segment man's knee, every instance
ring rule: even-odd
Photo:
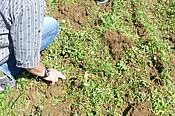
[[[60,28],[59,24],[57,20],[51,17],[45,17],[44,20],[44,26],[46,26],[48,31],[48,33],[53,34],[58,34],[60,32]]]

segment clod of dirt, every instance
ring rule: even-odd
[[[135,107],[133,112],[133,116],[140,116],[138,115],[146,116],[150,116],[151,114],[150,107],[150,103],[146,102],[144,102]]]
[[[84,24],[86,20],[85,18],[88,14],[87,15],[87,11],[85,7],[81,5],[76,3],[74,4],[68,4],[64,5],[60,3],[59,2],[57,6],[53,11],[52,9],[48,9],[48,11],[50,11],[52,16],[58,20],[63,21],[67,21],[69,22],[71,27],[74,29],[76,29],[76,30],[80,28],[82,24]]]
[[[81,25],[82,24],[85,22],[85,18],[87,14],[87,12],[85,8],[86,7],[84,7],[79,4],[66,4],[68,5],[63,6],[65,5],[58,5],[58,10],[56,15],[58,16],[58,19],[69,20],[70,22],[73,26],[74,27],[79,28]]]
[[[143,25],[139,24],[136,24],[135,22],[136,31],[137,29],[137,34],[141,37],[145,36],[147,34],[145,30]]]
[[[70,114],[71,110],[69,106],[63,103],[58,103],[57,105],[53,105],[48,103],[46,103],[43,110],[42,114],[44,115],[55,116],[67,116],[67,114]]]
[[[45,83],[36,83],[36,85],[25,90],[26,103],[24,107],[18,111],[16,111],[20,113],[20,115],[31,114],[37,114],[39,112],[47,112],[48,114],[50,113],[54,116],[61,116],[59,115],[54,115],[59,113],[62,112],[62,109],[63,111],[66,105],[61,105],[60,103],[58,107],[56,106],[52,106],[52,105],[49,101],[54,98],[58,98],[64,95],[64,90],[62,89],[64,89],[61,81],[59,81],[54,85],[47,86],[49,85]],[[47,101],[43,102],[44,110],[39,107],[40,102],[41,104],[41,99],[39,95],[40,92],[46,96],[45,100]],[[59,111],[60,109],[60,112]]]
[[[118,33],[111,30],[107,30],[104,34],[104,40],[105,44],[109,47],[109,52],[110,50],[111,56],[112,56],[114,60],[118,61],[122,56],[122,53],[125,51],[129,50],[133,45],[133,43],[126,37]]]
[[[33,107],[37,106],[39,102],[39,98],[37,94],[37,89],[33,88],[29,88],[26,92],[26,93],[28,97],[27,96],[28,101],[33,101],[29,103],[31,104],[29,106],[30,108]]]
[[[152,116],[152,114],[150,110],[150,103],[148,102],[143,102],[137,105],[133,104],[129,104],[123,112],[123,116]]]
[[[88,1],[85,1],[81,3],[68,4],[64,4],[58,3],[57,8],[56,6],[55,10],[50,10],[51,13],[53,17],[54,17],[58,20],[63,21],[61,22],[66,22],[67,25],[75,30],[79,30],[81,26],[86,26],[93,25],[97,17],[97,14],[95,14],[91,11],[88,10],[95,5],[96,5],[94,1],[90,0],[86,0]],[[89,19],[93,20],[90,23],[89,21],[88,23]]]
[[[64,88],[61,82],[62,81],[58,81],[56,84],[49,86],[46,92],[46,96],[47,98],[54,97],[58,97],[62,95],[63,95]]]
[[[68,4],[63,4],[59,1],[56,2],[58,3],[57,5],[54,9],[49,7],[47,8],[47,12],[49,12],[49,15],[53,16],[53,17],[66,25],[66,26],[75,30],[79,30],[80,28],[80,27],[84,26],[93,28],[102,21],[98,20],[99,13],[98,12],[94,12],[94,10],[97,11],[97,3],[96,5],[95,0],[86,0],[84,1],[80,1],[76,3]],[[112,10],[112,0],[111,0],[105,5],[100,6],[99,12],[108,12]]]
[[[78,81],[77,77],[72,77],[74,78],[70,78],[70,88],[73,89],[76,87],[78,87]]]
[[[81,24],[84,22],[84,17],[86,16],[86,12],[85,8],[78,4],[68,4],[70,5],[62,6],[58,6],[58,12],[60,12],[61,13],[63,17],[61,18],[68,18],[76,23]]]
[[[56,98],[57,99],[58,99],[64,95],[64,87],[61,80],[59,81],[55,84],[47,87],[48,88],[41,88],[41,90],[45,93],[47,100],[44,104],[44,107],[42,111],[42,114],[46,115],[57,116],[64,116],[68,114],[66,113],[70,114],[70,109],[69,105],[65,104],[67,103],[61,102],[60,102],[54,105],[49,102],[51,100]]]

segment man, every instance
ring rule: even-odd
[[[59,31],[59,26],[56,20],[50,17],[44,18],[44,0],[0,0],[0,92],[4,91],[8,87],[15,87],[16,83],[14,77],[18,74],[24,69],[28,70],[27,71],[44,79],[44,80],[52,82],[53,84],[58,81],[58,78],[65,79],[64,75],[58,71],[54,69],[49,69],[44,66],[40,61],[40,51],[44,50],[49,44],[53,42],[54,39]]]

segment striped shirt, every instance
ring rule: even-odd
[[[14,54],[16,61],[16,65],[17,67],[26,68],[31,68],[35,67],[38,63],[40,59],[41,36],[41,30],[43,22],[44,16],[44,0],[0,0],[0,64],[1,64],[8,60],[8,58],[10,54]]]

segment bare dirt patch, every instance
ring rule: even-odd
[[[123,116],[152,116],[153,115],[150,110],[151,106],[149,102],[142,102],[142,103],[135,105],[137,104],[129,104],[125,109],[123,112]]]
[[[118,61],[122,56],[123,55],[123,51],[126,51],[130,49],[133,45],[132,41],[126,37],[122,35],[117,32],[115,32],[111,30],[107,30],[104,34],[104,40],[105,44],[109,47],[109,52],[110,50],[111,56],[112,56],[114,60]]]
[[[70,24],[68,25],[67,26],[76,30],[77,30],[83,25],[86,23],[86,18],[87,18],[89,14],[87,8],[87,6],[85,6],[82,4],[75,3],[73,4],[64,4],[58,3],[56,7],[53,9],[48,9],[53,17],[60,21],[60,22]]]
[[[70,110],[71,110],[69,106],[64,103],[58,103],[57,105],[53,105],[48,103],[49,104],[45,104],[42,114],[46,115],[45,114],[52,116],[65,116],[69,113],[70,115]]]
[[[61,101],[63,96],[64,96],[64,87],[62,81],[60,80],[59,82],[54,85],[48,86],[39,87],[40,90],[45,94],[47,101],[44,103],[43,104],[44,108],[42,110],[42,114],[45,114],[55,116],[65,116],[69,111],[70,113],[70,109],[69,104],[67,104]],[[58,100],[56,104],[55,101],[53,105],[51,101],[55,99]]]
[[[74,27],[72,28],[80,28],[80,26],[84,23],[85,23],[86,20],[85,19],[86,16],[88,15],[86,10],[85,7],[81,6],[83,5],[77,4],[69,4],[65,5],[58,5],[58,7],[57,12],[55,12],[56,14],[55,15],[57,19],[62,20],[69,20],[71,25]]]
[[[38,115],[38,113],[42,113],[44,115],[60,116],[64,116],[66,113],[70,112],[69,104],[67,104],[61,101],[62,100],[63,100],[64,93],[64,89],[62,81],[60,80],[54,85],[49,85],[45,83],[41,82],[36,83],[36,85],[28,88],[25,90],[24,91],[24,95],[23,97],[26,103],[21,109],[17,109],[17,111],[20,115],[24,115],[28,114],[33,115]],[[16,90],[17,91],[14,97],[14,100],[17,99],[19,98],[17,97],[21,97],[19,92]],[[53,100],[55,99],[58,101],[52,103],[52,99]],[[10,98],[8,98],[7,100],[8,102]],[[43,108],[40,107],[42,104]],[[15,105],[15,101],[14,102]],[[46,101],[43,101],[44,100]]]
[[[100,20],[98,16],[98,14],[99,14],[97,6],[94,0],[87,0],[78,3],[68,4],[61,4],[58,0],[58,3],[53,10],[53,8],[47,8],[47,10],[50,14],[51,15],[58,20],[63,23],[66,22],[68,24],[69,22],[69,25],[65,25],[75,30],[79,30],[82,26],[95,27],[99,21]],[[100,6],[99,5],[100,9],[99,11],[106,12],[107,12],[111,11],[112,7],[112,0],[110,2],[105,5]]]

